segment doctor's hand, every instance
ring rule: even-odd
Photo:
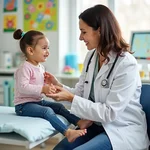
[[[63,87],[61,83],[57,80],[55,76],[50,73],[46,72],[44,74],[44,83],[51,85],[51,84],[56,85],[62,87]]]
[[[62,87],[58,86],[55,86],[56,92],[57,93],[47,94],[46,95],[46,96],[52,98],[57,101],[67,101],[72,102],[73,98],[74,98],[74,94],[73,94],[70,92],[66,90]]]

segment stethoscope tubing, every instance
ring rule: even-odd
[[[102,81],[101,84],[103,87],[108,87],[109,86],[109,83],[108,80],[114,68],[119,56],[117,53],[115,60],[113,63],[112,67],[111,68],[107,76],[106,79],[104,79]],[[87,64],[87,67],[86,67],[86,74],[88,72],[89,66],[91,62],[91,60],[93,58],[93,56],[96,50],[94,50],[94,52],[91,54],[91,56]],[[88,83],[88,81],[85,81],[85,83]],[[105,81],[105,82],[104,82]],[[104,84],[105,83],[105,84]]]
[[[91,62],[91,58],[92,59],[94,54],[96,50],[94,50],[94,51],[91,55],[86,68],[86,74],[88,72],[89,66]]]

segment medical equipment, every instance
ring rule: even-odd
[[[113,63],[113,64],[105,80],[104,78],[101,82],[101,86],[105,88],[108,88],[109,86],[109,81],[108,80],[111,74],[116,63],[118,59],[119,55],[117,55],[114,62]],[[86,69],[86,74],[88,72],[89,66],[91,62],[91,60],[95,52],[96,51],[94,51],[91,56],[88,62]],[[85,83],[88,83],[88,81],[85,81]]]

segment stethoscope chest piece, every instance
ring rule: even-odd
[[[109,86],[109,84],[108,79],[103,79],[101,82],[101,86],[105,88],[108,88]]]

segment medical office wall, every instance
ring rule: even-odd
[[[25,32],[31,29],[33,29],[41,31],[47,36],[50,42],[50,55],[48,59],[44,64],[46,68],[46,70],[51,72],[53,73],[57,73],[61,70],[62,70],[63,65],[64,57],[67,52],[69,48],[69,30],[70,32],[69,25],[69,17],[70,1],[68,0],[37,0],[39,1],[34,0],[0,0],[0,68],[3,68],[2,64],[3,64],[2,60],[3,54],[4,51],[8,51],[12,53],[14,57],[16,52],[20,52],[19,43],[19,42],[13,39],[13,34],[14,30],[19,28],[24,30]],[[4,30],[4,17],[6,16],[13,17],[11,18],[16,20],[14,22],[15,24],[14,28],[15,27],[12,31],[6,32]],[[15,7],[14,11],[4,11],[4,9],[6,1],[9,2],[13,2],[15,1]],[[15,65],[14,63],[14,67],[16,67]]]

